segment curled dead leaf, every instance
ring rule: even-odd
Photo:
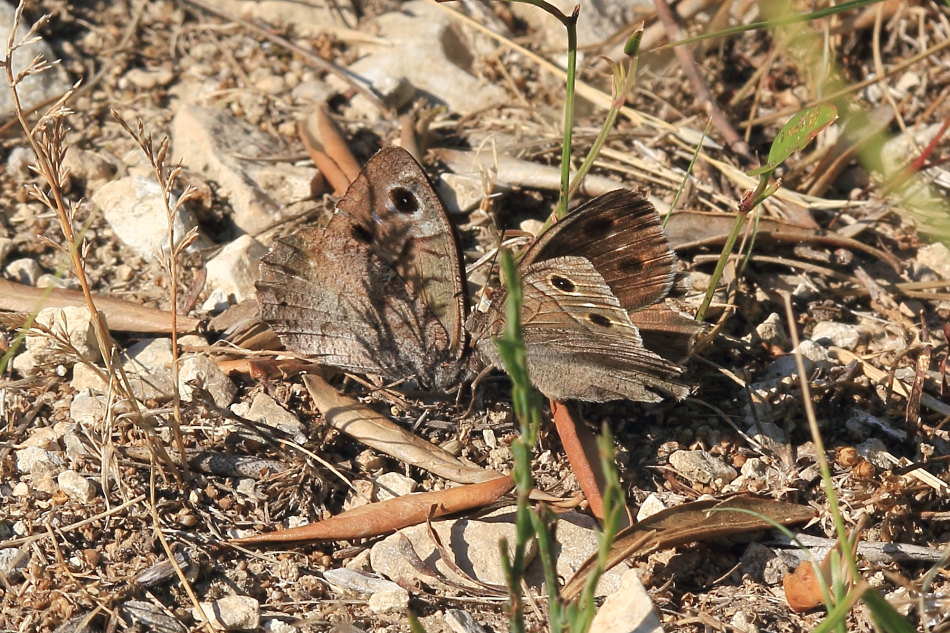
[[[259,544],[347,540],[376,536],[421,523],[431,518],[436,518],[485,506],[495,501],[514,487],[514,483],[510,476],[503,476],[486,482],[462,486],[434,492],[412,494],[356,508],[326,520],[298,527],[231,540],[235,544]]]
[[[710,540],[756,530],[767,529],[776,523],[786,525],[808,521],[814,517],[814,511],[810,507],[751,496],[738,496],[725,500],[704,500],[677,506],[657,513],[621,531],[611,546],[606,567],[607,570],[621,561],[633,556],[645,555],[654,551],[691,542]],[[596,564],[596,555],[586,560],[561,590],[561,596],[567,600],[576,599]]]
[[[794,572],[786,575],[783,579],[783,587],[789,607],[795,612],[806,612],[824,603],[824,595],[822,591],[822,584],[813,562],[807,559],[799,565]],[[826,578],[826,582],[831,580]]]
[[[314,375],[306,375],[304,382],[315,404],[330,425],[369,447],[378,450],[403,462],[421,468],[446,479],[459,483],[474,483],[495,479],[501,475],[496,471],[483,469],[463,463],[450,453],[400,427],[381,414],[353,399],[339,393],[323,379]]]

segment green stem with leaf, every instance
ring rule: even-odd
[[[736,219],[731,232],[724,245],[702,304],[696,315],[697,321],[703,321],[721,277],[734,247],[743,223],[750,212],[775,193],[780,186],[780,181],[771,184],[772,173],[792,154],[802,149],[812,142],[819,132],[837,119],[837,108],[829,104],[823,104],[802,111],[791,118],[776,136],[771,146],[767,162],[757,169],[750,171],[747,175],[760,178],[756,189],[744,195],[739,205]]]

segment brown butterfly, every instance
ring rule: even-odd
[[[502,367],[492,340],[499,332],[503,318],[504,292],[494,300],[486,313],[475,313],[466,323],[465,279],[457,239],[444,207],[420,165],[403,149],[392,147],[374,155],[340,201],[326,228],[309,227],[277,242],[262,261],[258,295],[262,316],[289,349],[318,359],[321,363],[396,380],[413,376],[426,386],[449,387],[485,364]],[[555,399],[658,401],[666,394],[683,397],[688,389],[676,380],[683,370],[670,359],[684,357],[701,326],[664,303],[673,283],[675,259],[651,204],[636,193],[620,189],[589,201],[547,231],[528,248],[518,268],[524,289],[522,316],[529,374],[541,392]]]

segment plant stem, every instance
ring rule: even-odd
[[[721,277],[738,236],[746,216],[742,214],[737,214],[733,227],[724,245],[716,267],[710,279],[710,284],[703,301],[697,313],[696,318],[698,322],[704,321],[706,313],[711,303],[718,281]]]
[[[850,547],[850,541],[838,503],[830,466],[827,457],[825,446],[821,435],[813,405],[808,378],[806,374],[802,355],[798,348],[800,342],[790,295],[783,291],[782,295],[786,313],[786,319],[792,341],[802,396],[802,401],[815,449],[816,460],[820,470],[829,508],[839,541],[843,550]],[[854,556],[848,554],[846,558],[853,578],[857,579],[861,577]]]
[[[570,17],[564,22],[567,32],[568,41],[564,117],[561,164],[561,182],[559,199],[555,211],[555,215],[558,219],[562,218],[567,214],[570,190],[570,170],[575,99],[576,68],[577,50],[577,34],[576,25],[580,8],[578,4]]]
[[[517,505],[516,518],[516,541],[513,555],[509,557],[507,542],[502,543],[501,555],[510,598],[508,612],[510,631],[524,632],[524,603],[521,591],[521,584],[525,570],[525,557],[527,544],[535,534],[535,520],[529,498],[533,485],[531,473],[531,449],[536,442],[540,420],[540,405],[538,396],[531,385],[527,371],[525,348],[521,327],[522,288],[513,257],[509,251],[501,250],[502,276],[507,292],[505,321],[503,333],[495,342],[513,384],[512,393],[513,407],[522,433],[511,446],[514,463],[512,473],[516,486]]]

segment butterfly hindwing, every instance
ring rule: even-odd
[[[601,275],[585,257],[569,256],[543,260],[520,268],[523,292],[522,323],[529,375],[537,388],[549,397],[561,400],[572,399],[595,401],[626,399],[641,401],[659,401],[665,394],[685,395],[687,389],[676,380],[681,371],[677,365],[659,356],[645,347],[639,332]],[[500,367],[501,362],[490,336],[477,336],[478,349],[488,362]],[[498,310],[505,300],[503,295],[493,305],[484,327],[497,329],[502,321]]]

